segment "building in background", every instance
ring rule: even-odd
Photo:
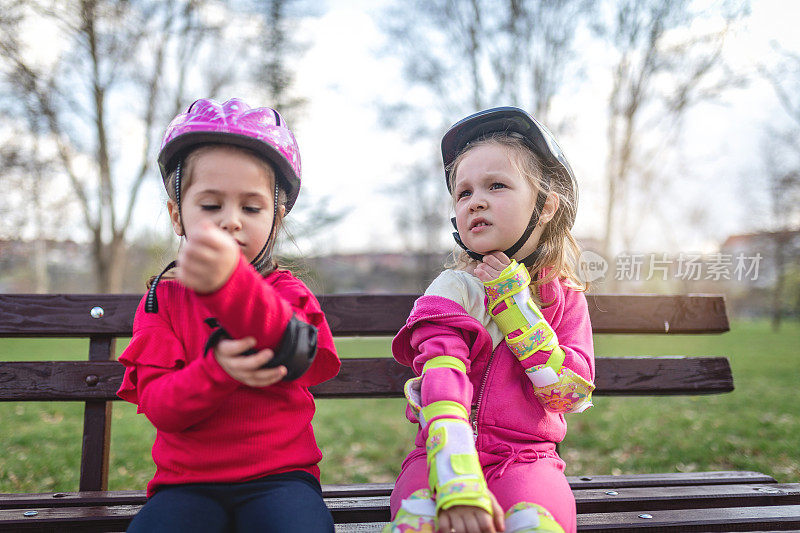
[[[800,317],[800,231],[754,233],[729,236],[714,253],[684,251],[676,254],[623,252],[610,259],[599,255],[599,243],[591,239],[579,239],[581,247],[592,261],[603,263],[602,275],[590,276],[592,292],[680,294],[698,293],[726,295],[729,311],[734,317]],[[438,253],[369,253],[337,254],[316,257],[280,258],[281,266],[292,270],[307,282],[312,291],[318,294],[353,293],[421,293],[440,272],[452,253],[443,251]],[[93,287],[88,245],[71,241],[46,241],[44,245],[48,293],[86,293]],[[41,253],[41,243],[13,240],[0,242],[0,293],[24,293],[37,291],[36,256]],[[147,279],[161,270],[175,255],[171,242],[160,244],[141,241],[128,248],[123,292],[143,293]]]

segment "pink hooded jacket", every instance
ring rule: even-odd
[[[532,444],[561,442],[566,434],[566,422],[563,415],[546,411],[534,395],[532,385],[520,364],[503,341],[493,350],[492,339],[484,326],[458,303],[440,296],[426,295],[417,300],[405,325],[393,340],[392,347],[395,359],[420,374],[426,361],[440,355],[455,356],[466,364],[466,374],[447,368],[429,369],[422,383],[422,406],[440,400],[458,401],[471,412],[471,421],[477,436],[476,447],[483,465],[492,464],[507,456],[530,448]],[[558,279],[539,287],[541,301],[553,303],[542,309],[542,313],[554,330],[566,355],[564,365],[589,381],[594,381],[594,359],[591,327],[586,299],[582,292],[571,289]],[[525,360],[525,368],[545,363],[551,352],[540,352]],[[425,452],[425,435],[421,429],[416,438],[417,449],[409,457]],[[409,407],[406,416],[414,423],[419,422]]]

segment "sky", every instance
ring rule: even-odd
[[[340,225],[302,251],[311,255],[332,251],[391,250],[401,246],[393,214],[399,209],[413,209],[413,205],[401,207],[388,191],[402,177],[401,169],[418,155],[398,133],[384,130],[378,121],[377,105],[379,98],[403,98],[404,87],[399,61],[379,54],[386,41],[375,23],[373,2],[331,1],[323,16],[307,21],[302,32],[313,37],[313,44],[298,65],[297,92],[310,98],[305,119],[296,130],[303,156],[305,192],[311,197],[330,196],[334,206],[348,213]],[[636,244],[647,251],[713,251],[727,235],[751,231],[762,225],[763,198],[755,199],[752,175],[764,172],[759,155],[763,124],[782,115],[770,86],[762,80],[754,80],[745,88],[730,91],[720,103],[702,104],[688,114],[680,141],[681,159],[674,170],[681,186],[669,192],[671,199],[660,208],[661,216],[637,233]],[[601,237],[604,200],[603,172],[605,157],[605,92],[595,91],[594,97],[582,98],[573,114],[577,117],[570,131],[558,139],[581,183],[581,201],[574,233],[579,237]],[[758,62],[768,61],[772,39],[788,50],[800,51],[800,2],[754,0],[749,18],[735,30],[728,43],[728,58],[735,68],[751,71]],[[602,76],[600,64],[589,76]],[[452,123],[463,117],[453,116]]]
[[[397,251],[403,248],[403,223],[396,220],[396,213],[412,212],[415,206],[402,204],[395,190],[407,167],[425,153],[438,151],[438,143],[429,147],[410,144],[400,132],[388,130],[379,122],[378,103],[414,98],[417,94],[404,84],[401,61],[385,53],[391,46],[377,24],[381,8],[388,0],[329,0],[296,27],[297,38],[310,46],[294,66],[296,72],[295,93],[309,100],[300,121],[292,125],[303,159],[303,188],[299,202],[312,206],[326,198],[330,207],[345,214],[341,221],[309,239],[298,240],[302,255],[371,251]],[[728,91],[721,102],[699,105],[687,115],[676,152],[680,156],[665,169],[670,178],[649,219],[629,222],[639,228],[633,245],[643,252],[714,251],[728,235],[764,229],[765,194],[759,183],[764,173],[763,149],[765,124],[786,121],[769,84],[755,77],[745,88]],[[578,43],[589,80],[579,98],[557,97],[554,107],[575,117],[570,128],[558,138],[577,176],[580,188],[580,203],[574,233],[578,238],[601,238],[603,228],[606,103],[608,80],[608,60],[594,43]],[[757,64],[770,62],[774,55],[770,44],[773,40],[785,49],[800,53],[800,2],[791,0],[752,0],[750,16],[735,28],[727,43],[726,58],[738,71],[753,72]],[[142,189],[134,232],[153,234],[170,234],[169,221],[162,203],[149,200],[164,195],[160,182],[154,178]],[[137,138],[136,125],[124,125],[126,138]],[[442,250],[450,247],[448,232],[442,232]],[[450,124],[464,117],[452,116]]]

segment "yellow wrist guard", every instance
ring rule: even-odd
[[[558,340],[554,332],[531,297],[528,289],[531,279],[526,267],[513,260],[503,271],[497,279],[484,283],[490,316],[505,336],[507,344],[518,360],[523,361],[540,350],[551,351],[558,347]]]
[[[487,485],[479,462],[472,431],[467,421],[458,419],[440,418],[431,423],[426,444],[429,484],[436,497],[436,511],[460,505],[479,507],[492,515],[492,508]]]

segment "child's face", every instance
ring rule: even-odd
[[[272,225],[274,208],[274,173],[256,157],[240,150],[223,147],[215,147],[209,150],[205,150],[194,159],[191,169],[190,184],[183,193],[182,208],[183,227],[187,240],[191,240],[193,231],[204,221],[209,221],[227,233],[233,238],[248,261],[252,261],[265,245]],[[174,230],[179,235],[183,234],[176,206],[170,200],[169,209]]]
[[[535,203],[536,192],[528,181],[520,174],[512,163],[508,148],[495,144],[483,144],[470,149],[464,156],[457,168],[453,194],[455,205],[456,223],[460,237],[468,248],[481,254],[508,249],[519,239],[528,225]],[[523,258],[534,250],[542,229],[538,227],[516,255]]]

